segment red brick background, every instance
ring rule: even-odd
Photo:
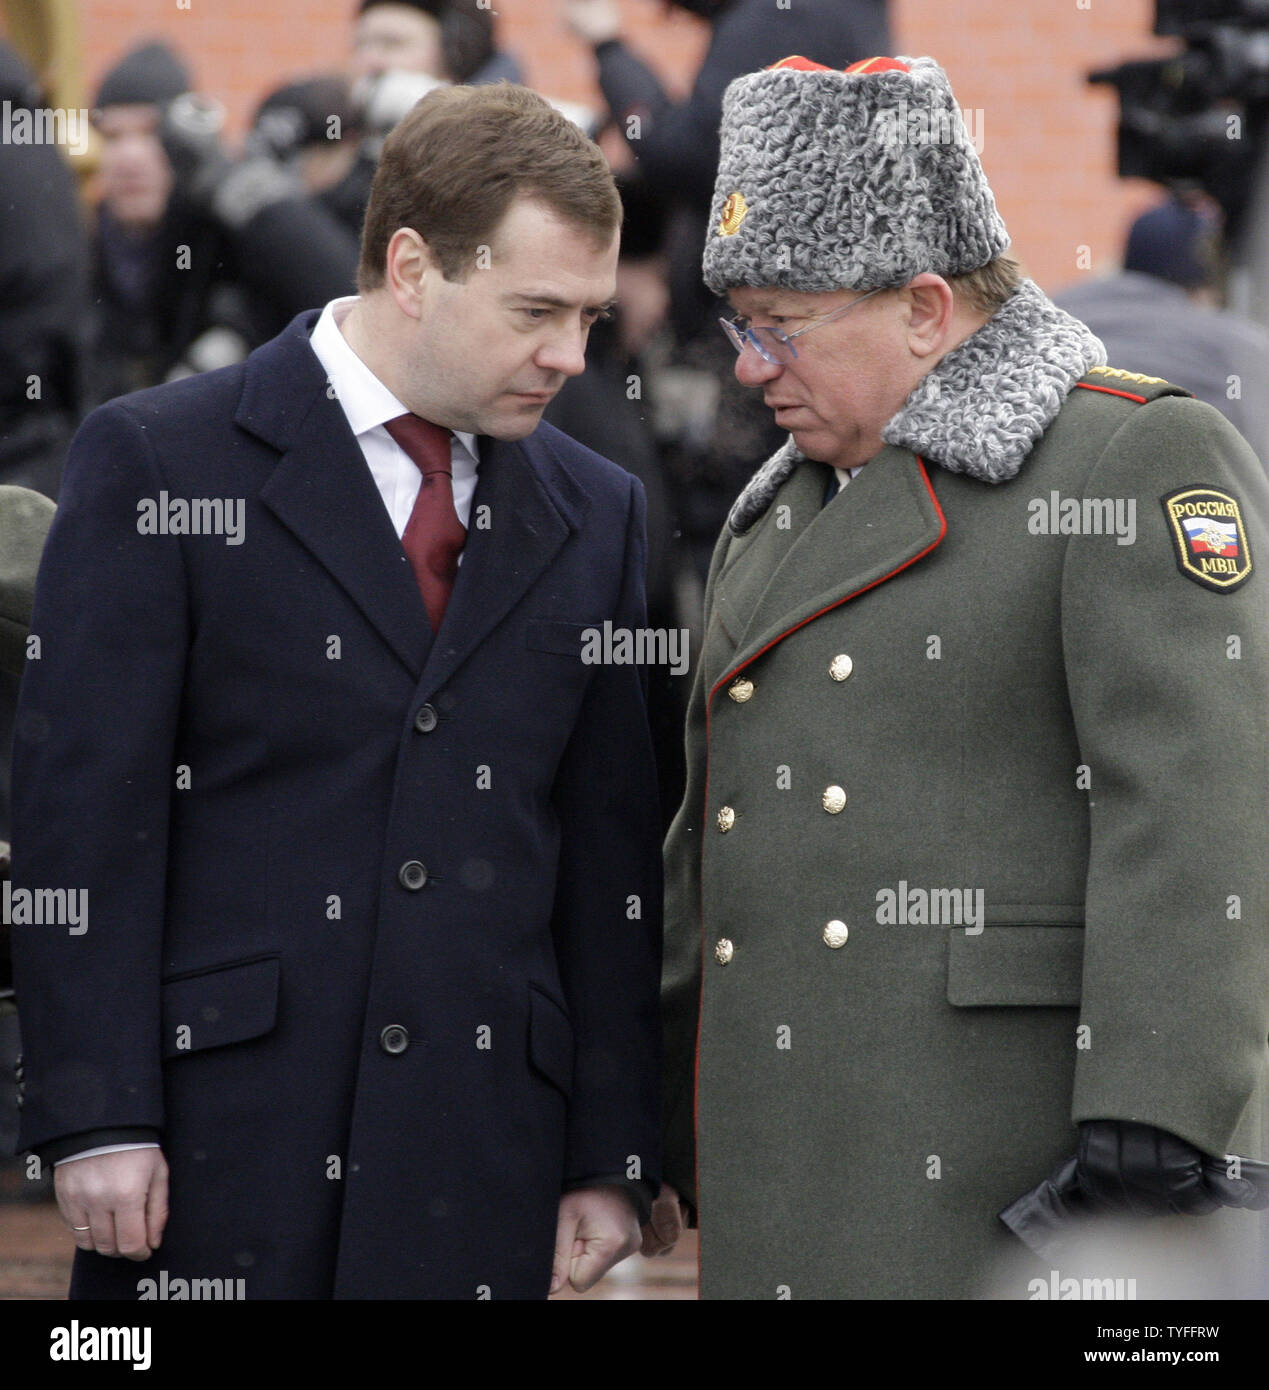
[[[1154,8],[1150,0],[891,0],[897,51],[933,55],[949,70],[961,106],[983,111],[983,159],[1019,256],[1044,287],[1052,291],[1088,273],[1077,266],[1081,247],[1087,247],[1093,274],[1108,269],[1117,258],[1126,221],[1157,195],[1152,185],[1123,183],[1114,178],[1114,95],[1085,85],[1085,71],[1127,57],[1167,51],[1167,44],[1147,34]],[[284,81],[345,62],[355,0],[80,0],[87,105],[103,72],[129,48],[146,37],[165,37],[182,51],[203,89],[225,100],[237,132],[262,94]],[[497,0],[503,43],[518,55],[532,84],[554,96],[595,101],[591,54],[563,28],[558,0]],[[631,44],[679,91],[689,83],[709,32],[702,22],[660,0],[620,0]]]
[[[1115,177],[1115,129],[1119,104],[1112,89],[1087,86],[1085,73],[1129,59],[1171,52],[1176,44],[1150,35],[1155,5],[1149,0],[975,0],[962,4],[944,0],[902,0],[892,6],[899,52],[931,54],[948,70],[960,106],[983,111],[983,163],[1014,242],[1013,253],[1049,292],[1113,268],[1119,257],[1128,220],[1162,196],[1157,186],[1141,181],[1124,182]],[[1092,269],[1078,269],[1079,250],[1088,246]]]

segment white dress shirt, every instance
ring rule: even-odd
[[[858,474],[865,465],[861,465],[850,468],[849,471],[838,468],[834,468],[838,481],[837,491],[840,492],[848,482]]]
[[[343,410],[399,537],[403,534],[423,478],[417,466],[384,428],[386,422],[410,411],[376,376],[353,350],[338,327],[358,298],[354,295],[327,303],[309,341]],[[455,508],[462,525],[467,528],[477,479],[478,459],[474,434],[454,432],[451,439],[452,483]]]
[[[385,422],[410,412],[374,374],[350,347],[338,326],[358,297],[352,296],[327,303],[309,341],[343,410],[399,537],[403,534],[423,479],[418,467],[384,428]],[[462,524],[467,527],[477,479],[478,459],[474,434],[453,432],[451,440],[452,478],[455,509]],[[154,1141],[99,1146],[59,1159],[54,1166],[97,1155],[158,1146]]]

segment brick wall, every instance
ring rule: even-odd
[[[899,52],[931,54],[948,70],[960,106],[982,114],[984,141],[980,155],[1014,243],[1013,252],[1047,291],[1111,269],[1119,257],[1128,220],[1160,197],[1158,186],[1141,181],[1121,181],[1114,175],[1117,98],[1111,89],[1087,86],[1084,73],[1129,58],[1169,53],[1175,45],[1149,35],[1155,9],[1151,0],[975,0],[966,4],[943,0],[899,0],[893,7]],[[1080,269],[1080,251],[1087,246],[1090,269]]]
[[[1110,267],[1118,256],[1127,219],[1158,196],[1152,185],[1121,182],[1114,177],[1114,97],[1084,84],[1084,71],[1122,58],[1166,51],[1167,44],[1148,35],[1152,0],[891,0],[898,52],[933,54],[948,68],[961,106],[982,114],[983,160],[1014,239],[1015,252],[1044,287],[1051,290]],[[85,72],[91,94],[104,71],[129,47],[149,36],[165,37],[184,53],[203,89],[224,99],[239,132],[258,98],[284,80],[341,64],[347,53],[354,0],[81,0]],[[563,29],[556,0],[497,0],[504,44],[519,55],[531,83],[554,96],[594,101],[591,55]],[[631,43],[680,91],[689,83],[708,33],[703,23],[656,0],[621,0]],[[1091,269],[1079,266],[1082,247]]]

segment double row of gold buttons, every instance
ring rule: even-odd
[[[842,921],[835,919],[826,924],[821,937],[830,949],[839,949],[847,943],[849,933],[847,925]],[[843,810],[847,801],[846,791],[840,786],[831,784],[821,794],[821,805],[826,812],[835,815]],[[853,661],[848,654],[837,654],[828,665],[828,674],[833,681],[842,682],[849,678],[853,669]],[[730,699],[741,704],[748,702],[755,694],[755,683],[747,677],[740,677],[733,682],[727,691]],[[734,942],[725,937],[716,942],[715,958],[719,965],[728,965],[735,956]],[[720,833],[728,833],[736,823],[736,812],[731,806],[723,805],[717,813],[717,827]]]

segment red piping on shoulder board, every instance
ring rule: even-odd
[[[1076,386],[1080,388],[1114,395],[1129,399],[1138,403],[1148,403],[1148,398],[1143,396],[1117,389],[1077,381]]]
[[[923,482],[939,518],[940,526],[939,534],[932,543],[919,553],[871,583],[842,597],[780,634],[751,657],[724,675],[709,691],[706,706],[706,761],[703,814],[701,819],[700,878],[703,890],[705,838],[709,804],[709,777],[710,725],[713,699],[720,687],[782,639],[825,613],[885,582],[915,563],[940,545],[947,532],[946,518],[930,483],[924,460],[916,456]],[[701,986],[698,992],[698,1013],[693,1085],[693,1115],[698,1236],[698,1290],[701,1264],[700,1235],[702,1223],[699,1171],[699,1084],[700,1038],[706,965],[706,939],[702,897],[700,904],[701,938]]]

